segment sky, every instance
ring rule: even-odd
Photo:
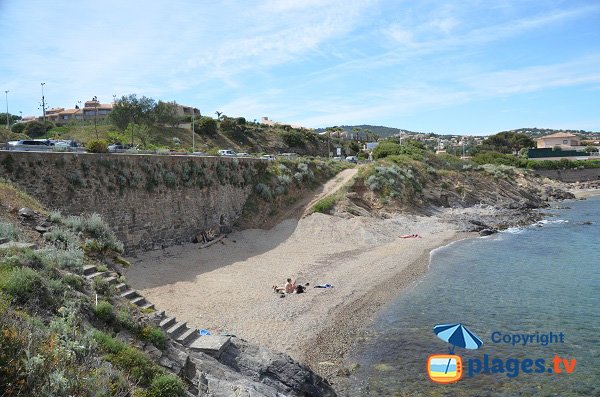
[[[10,114],[41,115],[42,82],[48,107],[70,107],[96,96],[104,103],[131,93],[199,108],[203,115],[215,117],[215,111],[252,120],[265,116],[277,121],[314,128],[338,125],[372,124],[433,133],[483,135],[504,130],[529,127],[600,131],[600,0],[579,0],[250,0],[78,1],[0,0],[0,95],[0,112],[6,111],[6,90]]]

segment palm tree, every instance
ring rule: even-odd
[[[222,119],[223,112],[217,111],[215,111],[215,113],[217,116],[217,120],[221,121]]]

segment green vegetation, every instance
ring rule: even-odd
[[[77,217],[64,217],[58,212],[51,212],[49,218],[54,226],[44,235],[47,245],[40,249],[8,249],[0,251],[0,380],[0,395],[7,397],[26,396],[110,396],[114,395],[185,396],[185,386],[175,375],[170,374],[140,350],[113,337],[114,333],[126,328],[141,341],[151,343],[159,349],[165,349],[167,338],[162,330],[150,324],[140,309],[113,297],[111,288],[104,279],[96,277],[92,285],[82,277],[84,263],[95,263],[97,269],[111,271],[109,266],[95,262],[94,256],[86,255],[82,248],[93,244],[107,250],[119,248],[120,244],[101,219],[95,214]],[[2,229],[25,239],[27,235],[8,223],[1,223]],[[94,292],[98,293],[98,304],[94,304]],[[15,193],[9,189],[1,193]],[[8,199],[13,199],[17,194],[12,194]]]
[[[0,238],[6,238],[9,240],[13,241],[17,241],[19,238],[19,233],[15,226],[13,224],[9,223],[0,222]]]
[[[333,196],[328,196],[323,198],[316,203],[315,204],[312,209],[313,212],[317,212],[327,214],[332,210],[335,205],[337,201],[337,197]]]
[[[91,153],[108,153],[108,142],[105,140],[91,140],[93,141],[89,141],[86,145],[86,149]]]

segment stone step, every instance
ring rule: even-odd
[[[97,269],[95,265],[85,265],[84,267],[83,265],[83,270],[84,276],[87,276],[96,272],[96,268]]]
[[[148,303],[145,304],[141,306],[141,309],[155,309],[155,308],[154,304],[148,302]]]
[[[160,321],[159,326],[162,328],[168,328],[172,326],[176,322],[176,318],[174,317],[168,317]]]
[[[189,345],[189,348],[195,351],[199,351],[212,356],[218,358],[222,352],[231,342],[231,338],[227,336],[213,335],[207,335],[205,336],[200,336]]]
[[[110,284],[108,285],[113,285],[117,283],[118,281],[118,277],[116,276],[111,276],[104,279]]]
[[[194,336],[197,335],[197,330],[192,328],[185,330],[180,336],[176,337],[176,341],[184,345],[191,341]]]
[[[142,296],[140,296],[130,300],[130,302],[138,306],[141,306],[145,304],[146,302],[144,297]]]
[[[115,289],[118,293],[121,292],[125,291],[128,288],[127,285],[128,284],[122,283],[115,285]]]
[[[186,322],[179,322],[169,328],[166,332],[171,338],[175,338],[186,329],[187,325],[186,326]]]
[[[127,299],[131,299],[139,296],[138,292],[137,291],[132,289],[128,289],[120,293],[120,297]]]
[[[86,279],[91,280],[92,280],[97,277],[102,276],[107,272],[96,272],[89,275],[85,276]]]

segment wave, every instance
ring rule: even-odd
[[[543,219],[545,220],[538,221],[536,224],[544,225],[549,224],[559,224],[566,223],[570,222],[568,220],[558,219]]]

